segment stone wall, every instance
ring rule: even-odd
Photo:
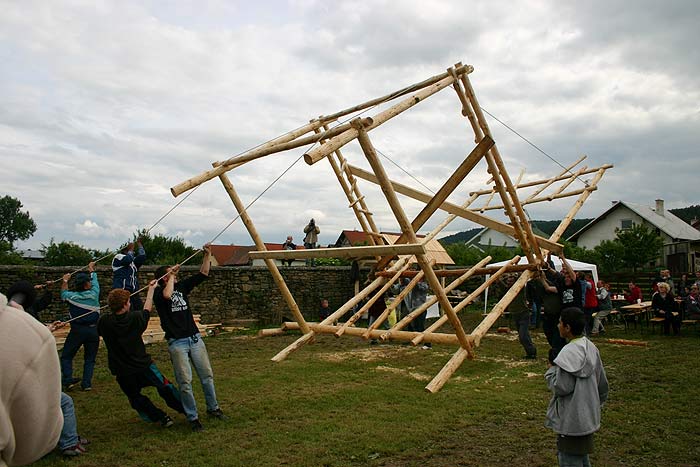
[[[284,320],[292,320],[292,316],[268,269],[264,267],[212,267],[210,278],[192,292],[190,296],[194,312],[202,315],[202,322],[207,323],[221,322],[226,323],[241,319],[257,320],[261,325],[278,324]],[[305,318],[317,321],[320,298],[328,298],[331,307],[337,308],[353,296],[354,290],[349,267],[284,267],[279,269]],[[34,284],[43,283],[47,280],[59,279],[62,275],[76,268],[67,267],[0,266],[0,292],[5,293],[11,284],[23,278]],[[67,305],[58,300],[60,281],[52,286],[54,301],[42,315],[44,322],[64,317],[67,312]],[[106,296],[111,288],[112,273],[111,268],[98,266],[97,271],[101,289],[101,304],[106,305]],[[156,266],[143,266],[138,275],[142,287],[154,277]],[[180,278],[198,272],[199,266],[183,266]],[[145,300],[145,290],[141,296]]]

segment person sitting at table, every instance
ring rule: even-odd
[[[678,335],[680,331],[680,319],[675,300],[668,284],[664,282],[660,282],[657,284],[658,290],[652,297],[652,309],[656,317],[664,317],[664,335],[668,335],[672,326],[674,335]]]
[[[594,336],[606,332],[602,324],[601,319],[609,315],[612,309],[612,303],[609,291],[609,285],[600,279],[597,283],[596,296],[598,300],[598,310],[593,319],[593,322],[591,334]]]
[[[685,304],[685,314],[684,319],[695,320],[700,320],[700,294],[699,292],[700,288],[695,284],[690,287],[690,293],[684,298]]]
[[[628,287],[629,293],[625,293],[624,296],[629,304],[633,304],[642,301],[642,294],[641,290],[633,281],[629,281]]]

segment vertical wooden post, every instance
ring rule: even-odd
[[[380,184],[382,190],[403,232],[408,235],[408,242],[413,243],[418,243],[416,235],[398,200],[391,183],[381,163],[378,158],[367,133],[364,129],[361,120],[357,119],[352,122],[358,133],[358,140]],[[461,346],[471,354],[472,346],[458,318],[454,312],[444,291],[434,271],[430,266],[424,254],[418,254],[415,258],[423,271],[430,287],[438,297],[439,301],[449,318]]]
[[[313,335],[300,310],[286,284],[274,260],[266,258],[265,263],[269,270],[284,299],[303,333]],[[247,213],[245,206],[235,190],[230,180],[226,174],[221,174],[219,177],[224,187],[240,216],[245,226],[255,243],[257,248],[262,251],[266,250],[265,244],[259,235],[250,217]],[[288,352],[284,354],[286,358]]]

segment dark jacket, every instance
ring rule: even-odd
[[[113,278],[113,283],[112,288],[117,289],[124,289],[133,292],[138,290],[138,279],[137,274],[138,270],[144,263],[146,259],[145,251],[143,247],[138,247],[138,253],[135,257],[132,251],[124,255],[120,253],[114,257],[112,262]]]
[[[146,330],[150,316],[149,311],[132,311],[119,315],[112,313],[105,314],[100,317],[97,327],[98,334],[102,336],[108,351],[108,365],[112,375],[127,375],[139,372],[149,367],[152,362],[150,355],[146,351],[142,338],[142,334]]]

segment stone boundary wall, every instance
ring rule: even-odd
[[[285,320],[294,320],[267,267],[212,267],[209,279],[194,290],[190,295],[194,314],[201,314],[202,323],[230,323],[236,320],[246,319],[256,320],[261,325],[278,324]],[[336,309],[354,295],[354,285],[351,281],[350,267],[292,267],[279,268],[305,319],[317,321],[321,298],[328,298],[331,308]],[[11,284],[22,278],[36,284],[60,278],[65,273],[74,271],[76,267],[0,266],[0,293],[5,293]],[[42,314],[42,320],[47,322],[67,316],[67,305],[59,301],[60,281],[53,285],[54,301]],[[101,304],[106,305],[106,296],[111,289],[112,272],[110,267],[98,266],[97,272],[101,290]],[[138,273],[141,287],[154,278],[156,266],[143,266]],[[183,266],[179,276],[183,278],[198,271],[200,266]],[[146,295],[144,290],[141,295],[144,300]]]

